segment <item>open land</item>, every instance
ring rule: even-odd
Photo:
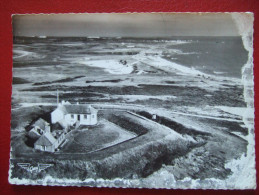
[[[240,79],[232,75],[227,77],[227,71],[217,70],[218,66],[214,64],[215,69],[211,69],[212,65],[205,69],[201,66],[193,66],[194,59],[203,58],[203,63],[209,63],[209,56],[215,57],[213,51],[203,47],[199,50],[187,51],[196,46],[196,41],[163,40],[165,41],[145,40],[75,39],[69,41],[56,39],[41,40],[37,38],[22,38],[15,40],[14,55],[12,107],[11,161],[13,165],[12,177],[33,179],[38,178],[43,178],[47,175],[57,178],[81,179],[94,178],[112,179],[118,177],[127,179],[146,178],[163,168],[173,175],[176,180],[182,180],[187,177],[194,179],[203,179],[210,178],[225,179],[233,173],[231,169],[225,167],[226,163],[239,158],[247,152],[247,142],[245,136],[249,133],[242,119],[242,114],[246,108],[243,95],[243,87]],[[52,154],[36,151],[26,141],[26,127],[34,120],[40,116],[49,120],[48,115],[56,106],[56,90],[60,91],[60,99],[74,103],[79,102],[83,104],[89,103],[98,109],[98,125],[94,127],[82,127],[70,132],[65,145],[59,151]],[[51,163],[55,165],[37,174],[24,173],[16,164],[17,162],[46,163]],[[224,64],[235,54],[230,52],[225,55],[217,53],[218,61],[211,59],[212,63]],[[239,52],[243,54],[235,58],[233,63],[240,63],[240,68],[246,62],[245,53]],[[157,116],[156,120],[152,120],[153,113]],[[97,185],[94,183],[85,183],[85,185]],[[222,43],[225,49],[229,44]],[[212,45],[216,40],[210,40]],[[200,42],[204,44],[204,40],[199,40]],[[187,66],[178,65],[182,63]]]

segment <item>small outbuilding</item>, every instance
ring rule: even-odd
[[[36,139],[40,137],[40,136],[44,134],[44,132],[50,132],[50,124],[48,122],[41,118],[39,118],[30,125],[30,129],[28,133],[28,136],[33,139]]]
[[[34,144],[34,148],[38,150],[50,152],[54,152],[55,150],[55,144],[56,140],[50,132],[45,132]]]
[[[49,127],[49,123],[43,119],[41,118],[40,118],[35,121],[30,125],[32,129],[35,129],[36,131],[39,130],[43,130],[43,132],[48,125]]]

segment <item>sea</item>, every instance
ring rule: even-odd
[[[183,66],[191,68],[210,75],[219,75],[225,77],[241,78],[241,70],[248,59],[248,53],[245,49],[241,37],[224,37],[220,36],[200,37],[195,36],[191,37],[142,38],[118,37],[13,37],[13,67],[38,66],[65,65],[74,61],[74,59],[83,57],[86,59],[94,56],[101,59],[102,58],[116,56],[129,56],[129,57],[140,54],[145,56],[150,55],[155,56],[157,55],[167,60]]]

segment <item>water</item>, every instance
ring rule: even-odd
[[[154,38],[150,39],[144,38],[86,38],[80,37],[76,38],[72,37],[49,37],[45,38],[29,37],[14,37],[14,45],[13,49],[14,53],[13,57],[14,67],[62,65],[70,64],[80,60],[93,58],[98,59],[106,58],[113,59],[118,59],[124,57],[128,59],[133,58],[138,55],[141,57],[150,55],[154,56],[158,55],[177,64],[193,68],[202,72],[209,74],[230,77],[241,78],[241,67],[247,62],[248,52],[244,49],[242,41],[240,37],[184,37],[162,38]]]
[[[180,55],[174,60],[177,63],[187,66],[192,67],[206,73],[215,75],[219,74],[223,76],[235,77],[236,78],[241,78],[241,69],[248,60],[248,52],[244,48],[241,37],[194,37],[190,38],[193,42],[189,44],[178,45],[174,47],[183,51],[184,52],[197,52],[194,54],[189,54],[188,56]]]

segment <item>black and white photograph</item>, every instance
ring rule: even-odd
[[[11,142],[9,180],[10,184],[25,185],[75,186],[130,188],[203,189],[256,189],[254,118],[253,43],[253,13],[231,13],[97,13],[67,14],[28,14],[12,16],[13,34],[13,71],[11,109]]]

